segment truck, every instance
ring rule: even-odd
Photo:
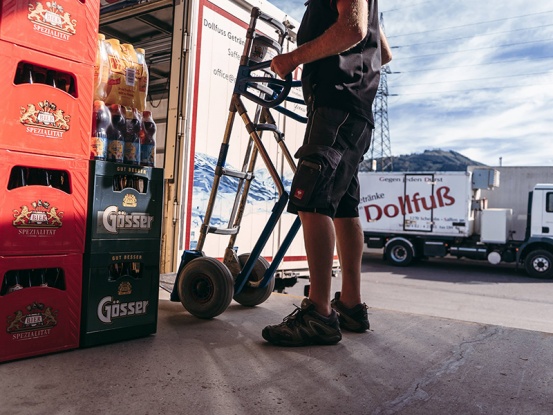
[[[510,170],[506,174],[510,180],[500,185],[500,168],[478,167],[469,167],[465,172],[360,172],[361,202],[359,208],[365,242],[368,248],[382,249],[383,257],[389,264],[405,267],[420,259],[445,256],[487,261],[492,264],[513,263],[525,269],[529,276],[537,278],[553,279],[553,186],[551,179],[547,182],[534,182],[530,187],[527,181],[521,183],[522,171]],[[549,179],[552,168],[542,170]],[[534,168],[525,168],[526,173]]]
[[[229,113],[229,107],[252,9],[256,7],[279,22],[286,22],[291,34],[284,40],[283,51],[289,51],[296,47],[295,39],[298,22],[266,0],[209,0],[187,1],[159,0],[101,0],[99,31],[107,37],[145,49],[149,71],[148,108],[152,113],[158,128],[156,166],[164,169],[164,201],[161,258],[161,273],[170,275],[178,270],[183,252],[195,248],[210,192],[217,160]],[[277,198],[277,192],[266,169],[259,161],[236,243],[237,253],[249,252],[255,244]],[[302,236],[300,231],[288,249],[277,272],[277,276],[297,276],[306,270],[306,257]],[[228,168],[239,168],[243,162],[243,153],[249,142],[249,134],[239,118],[234,124],[227,158]],[[306,125],[278,113],[276,123],[283,134],[292,153],[301,145]],[[215,226],[224,226],[232,207],[232,180],[227,180],[219,193],[212,218]],[[262,254],[268,261],[272,260],[296,216],[284,213]],[[267,148],[286,186],[289,186],[293,174],[276,142],[270,144],[267,139]],[[209,235],[204,246],[205,255],[221,259],[228,239],[215,235]],[[273,28],[261,21],[257,31],[271,37],[275,34]],[[305,107],[296,103],[284,103],[291,111],[305,115]],[[302,98],[301,88],[292,88],[291,97]],[[253,103],[247,103],[250,115],[255,111]],[[297,80],[302,75],[299,68],[292,76]]]

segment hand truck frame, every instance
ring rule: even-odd
[[[253,8],[233,92],[226,126],[216,166],[213,184],[196,248],[183,253],[171,295],[171,301],[180,301],[186,310],[196,317],[207,319],[215,317],[225,311],[232,299],[245,306],[255,306],[265,302],[273,291],[275,283],[274,274],[302,224],[299,217],[295,219],[271,263],[260,255],[287,204],[289,196],[277,171],[262,141],[263,132],[272,134],[291,169],[295,172],[296,164],[284,140],[284,134],[279,130],[271,113],[271,109],[305,124],[306,118],[280,105],[285,101],[304,104],[303,100],[288,96],[291,88],[301,86],[300,81],[293,81],[291,73],[283,80],[277,79],[270,69],[271,60],[263,60],[271,52],[281,53],[284,40],[289,36],[290,27],[261,12],[259,8]],[[238,255],[234,248],[247,200],[258,156],[260,156],[276,186],[278,199],[264,228],[251,253]],[[221,180],[224,175],[238,179],[237,191],[227,228],[210,226],[214,205]],[[241,171],[225,168],[232,130],[237,113],[241,118],[250,137]],[[222,262],[214,258],[205,256],[202,250],[208,233],[230,236]],[[257,21],[262,20],[275,30],[276,40],[256,32]],[[257,104],[253,121],[248,114],[242,99],[246,98]]]

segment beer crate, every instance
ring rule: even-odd
[[[84,347],[147,336],[156,332],[159,294],[159,260],[160,256],[159,241],[151,240],[124,242],[118,241],[106,241],[104,247],[106,251],[97,253],[84,253],[82,322],[80,345]]]
[[[39,255],[65,253],[83,253],[85,244],[87,212],[88,172],[88,160],[71,159],[60,157],[38,155],[7,150],[0,150],[0,255],[26,255],[30,253]]]
[[[95,63],[99,22],[99,0],[59,0],[48,2],[41,0],[4,0],[0,3],[1,7],[0,30],[0,39],[38,50],[56,56],[90,65]]]
[[[82,254],[67,254],[46,256],[29,255],[25,256],[0,256],[0,280],[2,289],[0,291],[0,362],[71,349],[79,347],[80,323],[82,292]],[[23,288],[10,292],[6,291],[13,282],[9,280],[17,271],[27,275],[28,281],[21,281]],[[51,285],[47,286],[36,285],[30,286],[29,282],[35,279],[38,270],[46,270],[46,281]]]
[[[16,45],[0,41],[0,95],[2,99],[0,106],[0,148],[17,150],[27,152],[85,159],[90,159],[90,142],[92,118],[93,86],[94,70],[93,66],[69,61]],[[45,70],[58,71],[64,75],[69,85],[67,89],[58,88],[44,83],[19,83],[21,67],[26,64]],[[66,92],[71,87],[70,93]]]
[[[163,169],[102,161],[90,161],[90,180],[86,248],[89,252],[93,242],[97,240],[133,240],[150,239],[159,240],[161,236],[163,196]]]

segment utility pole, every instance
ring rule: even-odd
[[[375,126],[370,150],[367,158],[370,160],[371,168],[376,171],[393,171],[393,160],[391,150],[391,144],[389,131],[388,114],[388,94],[387,75],[392,73],[388,65],[384,65],[381,69],[379,86],[377,92],[373,105],[373,110]],[[380,17],[380,24],[384,32],[383,14],[381,12]]]

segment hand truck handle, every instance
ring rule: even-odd
[[[268,24],[272,26],[278,31],[279,31],[282,37],[286,36],[288,32],[284,24],[268,15],[261,11],[257,6],[252,9],[251,16],[253,18],[260,19],[264,21]]]
[[[288,74],[284,80],[266,77],[252,77],[251,74],[254,71],[269,68],[272,61],[266,61],[246,66],[248,65],[240,65],[234,91],[234,93],[237,93],[264,107],[273,108],[279,105],[285,100],[289,93],[293,83],[292,74]],[[263,92],[261,94],[267,96],[270,91],[274,93],[270,96],[265,98],[248,91],[248,88],[253,88]],[[267,88],[255,87],[259,83],[265,83],[270,85]],[[270,86],[279,86],[279,91]]]

